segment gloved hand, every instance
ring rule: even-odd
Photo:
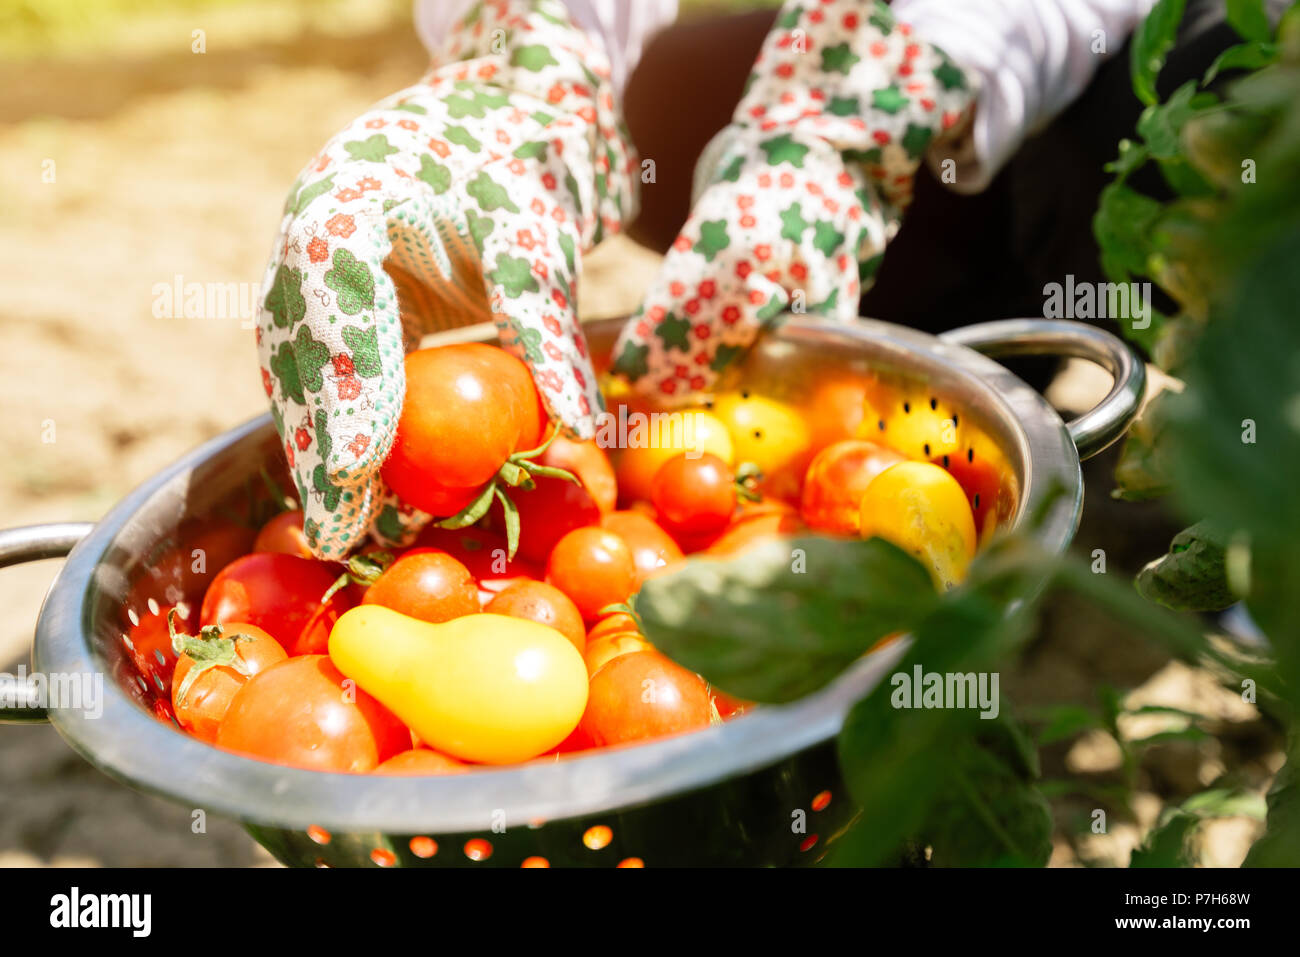
[[[605,53],[554,0],[497,0],[476,6],[450,34],[447,46],[422,80],[381,102],[334,137],[305,169],[291,193],[263,285],[264,306],[257,333],[263,380],[305,513],[304,531],[310,548],[320,557],[339,559],[372,532],[384,543],[406,543],[430,517],[401,503],[386,488],[378,471],[393,442],[405,390],[403,357],[426,333],[492,319],[503,346],[527,362],[550,414],[576,436],[591,437],[601,401],[574,308],[582,254],[632,213],[635,196],[626,136],[616,112]]]
[[[721,370],[747,350],[761,330],[789,311],[818,313],[842,322],[856,319],[860,292],[870,281],[910,199],[914,174],[931,140],[962,123],[974,99],[968,78],[944,54],[896,23],[885,3],[851,0],[809,3],[787,0],[762,48],[732,122],[711,141],[697,165],[695,204],[639,311],[624,328],[615,347],[615,370],[627,376],[638,390],[672,404],[711,388]]]

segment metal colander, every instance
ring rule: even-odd
[[[326,773],[277,766],[228,753],[191,738],[154,713],[160,691],[139,668],[127,635],[166,605],[199,601],[210,577],[252,543],[249,521],[266,497],[260,471],[282,460],[277,436],[265,415],[207,443],[139,487],[97,524],[36,526],[0,532],[0,566],[71,553],[43,606],[33,645],[34,671],[50,675],[105,675],[101,716],[70,707],[52,707],[47,716],[70,745],[100,769],[138,789],[239,820],[276,858],[287,864],[309,866],[537,866],[792,865],[817,861],[856,815],[837,768],[834,739],[850,706],[887,674],[906,648],[901,641],[865,657],[825,689],[789,705],[763,707],[721,726],[645,744],[445,777],[391,777]],[[1115,337],[1079,323],[1016,319],[968,327],[939,338],[869,320],[847,327],[800,317],[766,337],[732,376],[757,392],[782,395],[833,371],[882,374],[925,389],[962,417],[963,429],[999,450],[1016,493],[1006,524],[1016,524],[1058,486],[1038,535],[1048,549],[1064,550],[1075,530],[1083,500],[1079,461],[1115,441],[1136,412],[1144,386],[1143,367]],[[1097,407],[1067,426],[1036,392],[982,354],[1056,354],[1088,358],[1112,372],[1115,386]],[[612,319],[587,326],[593,355],[606,358],[621,323]],[[21,701],[8,702],[1,716],[12,721],[44,718],[46,713]],[[184,560],[201,541],[205,568]]]

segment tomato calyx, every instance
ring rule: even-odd
[[[458,529],[475,524],[486,515],[494,501],[502,505],[506,535],[508,559],[513,560],[518,549],[520,529],[519,513],[515,504],[505,492],[503,486],[532,490],[536,487],[535,476],[551,477],[581,485],[580,479],[573,473],[565,469],[540,464],[532,461],[544,453],[561,433],[558,422],[550,436],[536,448],[512,453],[500,467],[495,477],[485,484],[470,503],[457,514],[436,523],[439,528]]]
[[[247,677],[251,675],[247,666],[237,654],[236,643],[240,641],[253,641],[253,636],[241,633],[227,635],[221,625],[203,626],[197,636],[177,632],[175,626],[176,608],[168,612],[168,629],[172,647],[178,658],[185,656],[192,660],[193,664],[176,692],[175,703],[183,703],[188,691],[198,676],[208,669],[219,666],[228,667]]]
[[[758,465],[752,462],[742,462],[735,469],[735,484],[737,496],[747,501],[757,502],[762,500],[762,494],[757,487],[764,477],[764,473]]]
[[[635,595],[626,602],[619,602],[611,603],[600,608],[598,613],[601,618],[615,614],[625,614],[633,619],[639,633],[644,634],[643,622],[635,610]]]
[[[380,551],[367,554],[360,554],[350,557],[345,564],[345,570],[323,595],[320,600],[320,605],[324,607],[338,591],[350,584],[354,583],[367,588],[374,584],[393,562],[395,558],[394,553],[387,551]]]

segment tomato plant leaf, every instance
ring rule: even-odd
[[[727,693],[753,702],[789,702],[824,686],[884,636],[910,628],[938,601],[928,572],[910,556],[884,540],[857,541],[810,536],[762,542],[729,559],[692,558],[677,570],[652,577],[642,588],[635,602],[649,640],[672,659],[698,673]]]
[[[1149,563],[1137,576],[1136,585],[1139,592],[1148,599],[1176,610],[1219,611],[1240,600],[1232,591],[1227,580],[1225,560],[1226,538],[1209,522],[1200,522],[1178,533],[1173,539],[1166,555]]]
[[[1132,852],[1129,864],[1130,868],[1160,868],[1185,867],[1190,863],[1188,853],[1187,842],[1200,821],[1196,816],[1177,809],[1159,826],[1150,833],[1143,845]]]
[[[1264,0],[1226,0],[1226,21],[1245,40],[1259,42],[1270,40],[1272,36],[1272,30],[1265,7]]]
[[[1186,0],[1159,0],[1136,30],[1131,47],[1131,72],[1133,88],[1140,101],[1148,105],[1157,103],[1156,79],[1176,39],[1178,27],[1183,17]]]

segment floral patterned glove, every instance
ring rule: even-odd
[[[528,363],[551,415],[580,437],[591,436],[601,400],[574,308],[582,253],[620,225],[635,203],[631,156],[615,106],[605,53],[554,0],[497,0],[476,5],[451,33],[447,46],[424,79],[382,102],[334,137],[301,175],[290,197],[264,284],[264,307],[257,332],[263,380],[305,512],[304,532],[311,549],[321,557],[339,559],[371,532],[387,543],[408,541],[430,517],[398,502],[380,479],[379,468],[391,447],[405,391],[403,356],[428,332],[493,319],[503,346]]]
[[[914,174],[929,143],[961,122],[974,99],[968,79],[942,52],[915,37],[906,25],[896,23],[885,3],[863,0],[788,0],[763,46],[731,124],[710,143],[697,170],[698,195],[690,217],[669,252],[643,306],[623,330],[615,350],[615,367],[639,389],[671,403],[711,388],[721,370],[747,350],[761,330],[789,311],[809,311],[847,322],[856,318],[861,289],[869,283],[910,199]]]

